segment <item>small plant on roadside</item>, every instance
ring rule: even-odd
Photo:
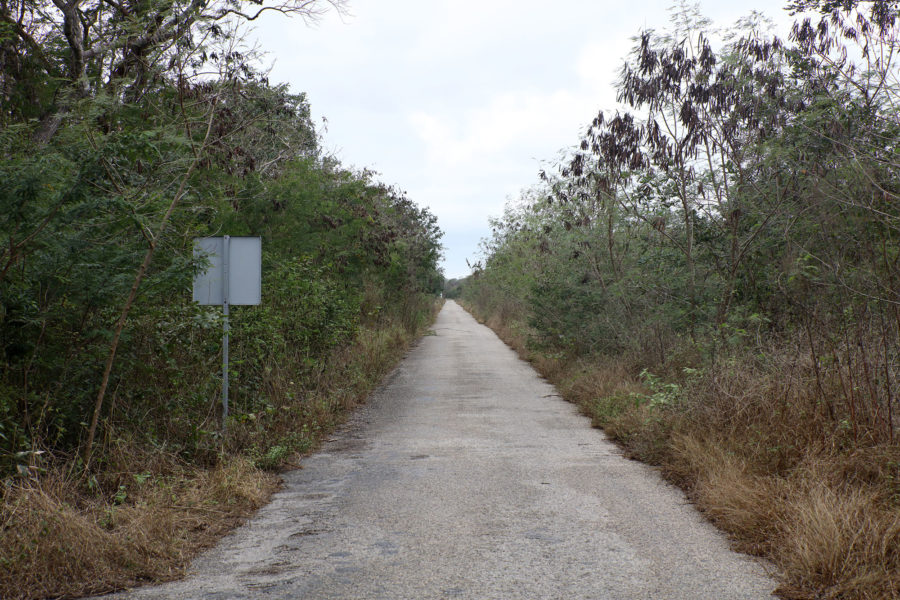
[[[650,408],[653,409],[664,407],[669,407],[677,403],[682,398],[682,387],[678,384],[665,381],[644,368],[639,375],[641,381],[650,389],[651,394],[647,396],[647,402]]]

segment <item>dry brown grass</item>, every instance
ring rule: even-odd
[[[807,456],[804,465],[796,469],[788,477],[762,473],[761,465],[727,450],[729,442],[680,434],[672,442],[672,452],[666,463],[666,469],[690,480],[689,491],[694,501],[714,523],[732,535],[739,550],[772,558],[783,574],[782,594],[789,598],[850,598],[869,599],[896,598],[900,592],[900,511],[879,486],[854,483],[846,478],[846,462],[835,456]]]
[[[882,492],[877,487],[835,483],[831,470],[833,459],[820,461],[797,473],[793,478],[789,496],[785,498],[781,519],[778,524],[779,536],[773,555],[786,574],[785,595],[803,597],[876,599],[900,597],[900,511],[895,503],[886,502]]]
[[[234,458],[209,471],[174,473],[164,477],[132,478],[132,485],[124,485],[113,499],[99,498],[85,491],[85,482],[67,477],[60,471],[45,475],[41,480],[18,483],[5,488],[0,517],[0,597],[11,599],[69,597],[106,592],[146,580],[167,580],[179,575],[189,559],[264,503],[277,486],[278,477],[256,470],[246,459]]]
[[[900,598],[900,444],[886,440],[877,416],[861,415],[861,403],[841,395],[840,378],[850,379],[850,373],[816,371],[812,360],[788,346],[768,348],[764,362],[750,356],[719,360],[694,376],[685,376],[683,367],[693,367],[688,350],[676,356],[678,364],[664,365],[670,380],[679,382],[679,400],[662,406],[651,406],[652,391],[634,375],[640,370],[633,358],[621,357],[588,361],[542,356],[528,350],[522,328],[488,319],[499,335],[549,379],[566,399],[576,403],[633,457],[661,466],[665,476],[682,487],[709,519],[731,536],[737,549],[770,558],[781,574],[780,595],[789,599],[883,600]]]
[[[738,547],[745,552],[764,555],[770,551],[776,537],[777,524],[782,520],[782,498],[789,493],[785,482],[760,472],[752,462],[727,449],[720,439],[679,434],[673,437],[665,462],[665,470],[670,479],[678,481],[689,490],[695,502],[716,525],[733,535]]]

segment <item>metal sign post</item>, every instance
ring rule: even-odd
[[[223,342],[223,383],[222,402],[223,406],[222,429],[225,433],[228,413],[229,387],[229,375],[228,371],[229,361],[229,279],[230,263],[229,259],[230,251],[230,236],[223,236],[223,252],[222,256],[223,268]]]
[[[259,305],[261,300],[261,239],[257,237],[238,237],[225,236],[219,237],[195,238],[194,243],[194,258],[208,258],[210,265],[208,269],[194,278],[193,287],[193,300],[202,305],[221,305],[223,309],[223,333],[222,400],[223,412],[222,431],[225,432],[229,407],[229,318],[231,305]]]

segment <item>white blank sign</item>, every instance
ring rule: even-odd
[[[230,305],[256,305],[261,303],[261,237],[229,237],[229,269],[228,278],[229,282],[228,299]],[[207,256],[210,266],[207,271],[195,276],[193,287],[193,300],[203,305],[222,305],[224,301],[224,237],[206,237],[194,239],[194,257]]]

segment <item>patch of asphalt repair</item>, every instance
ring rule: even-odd
[[[284,474],[285,487],[249,521],[196,560],[184,580],[103,597],[109,599],[452,599],[705,599],[718,600],[771,598],[776,585],[763,562],[730,550],[726,537],[704,521],[679,490],[664,482],[655,470],[627,459],[525,362],[454,302],[448,300],[433,327],[361,409],[313,455],[303,460],[303,468]]]

